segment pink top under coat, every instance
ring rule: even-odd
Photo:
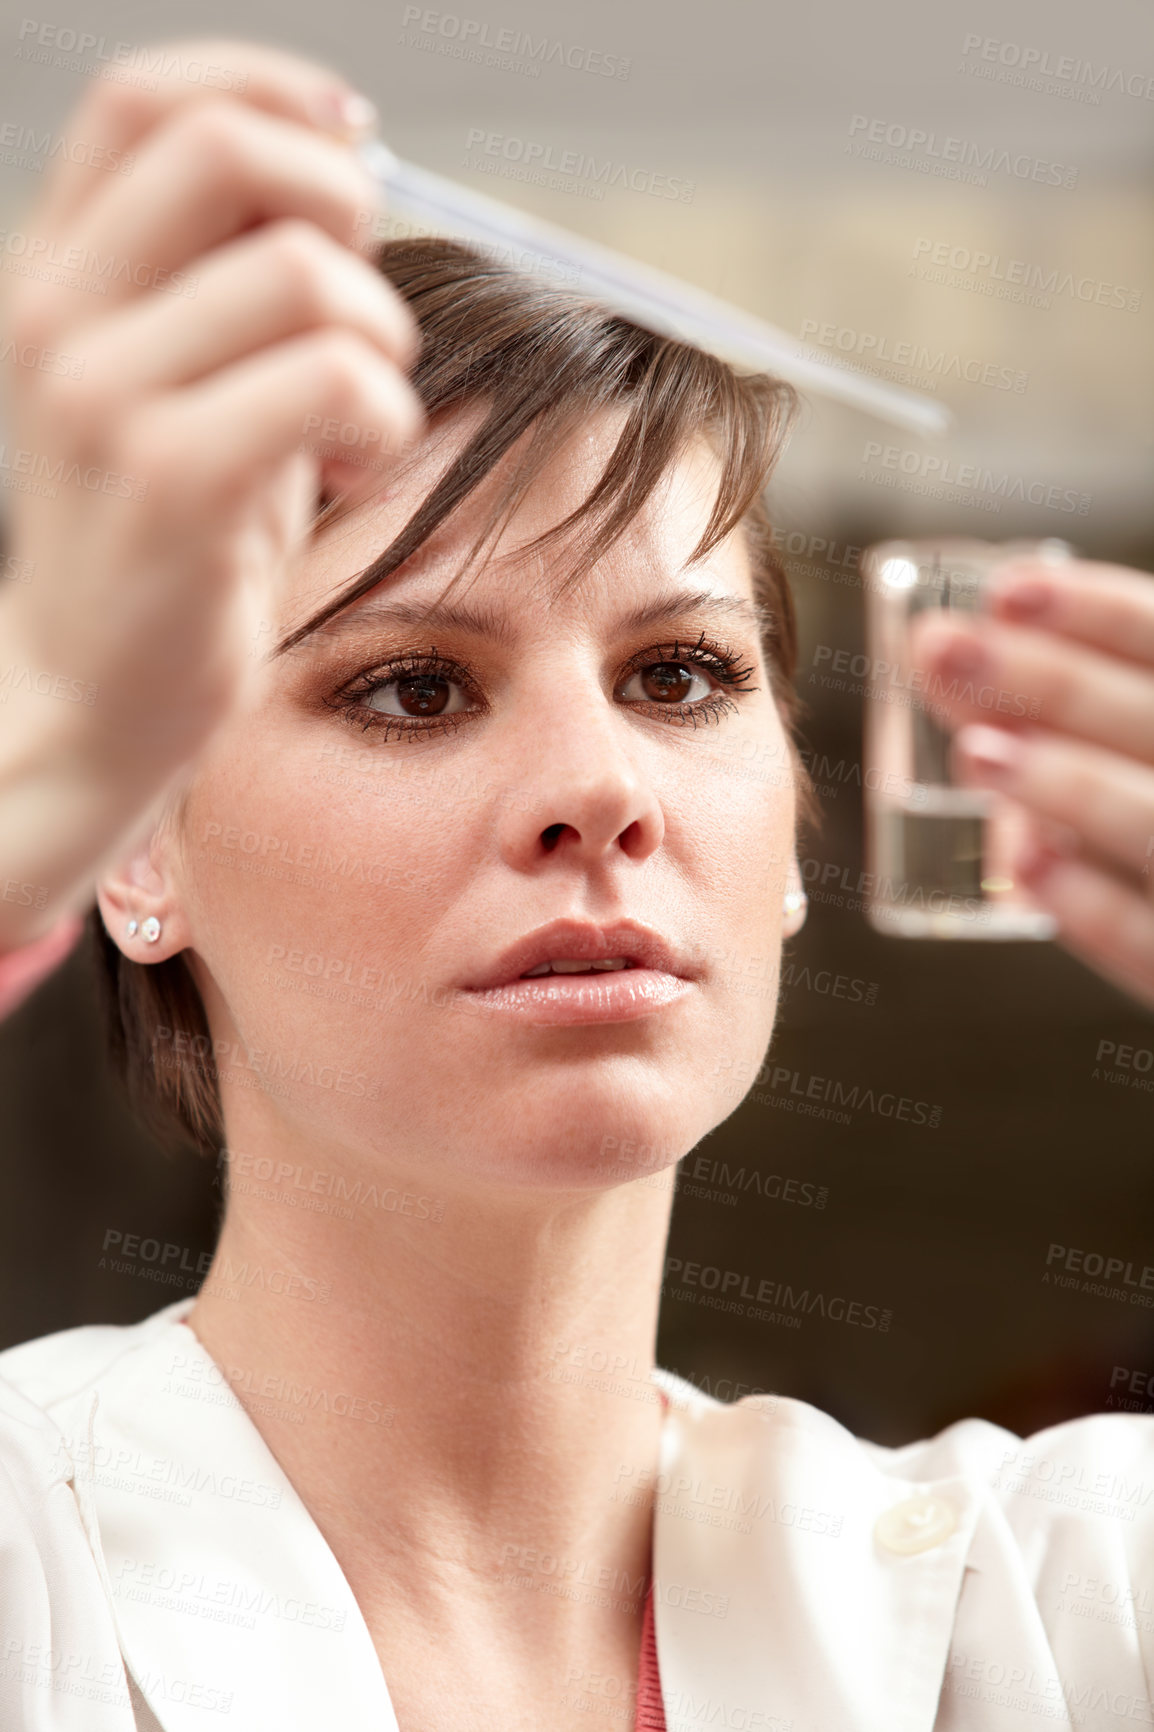
[[[0,1019],[10,1015],[66,957],[75,948],[83,929],[83,916],[68,915],[61,918],[47,933],[25,945],[0,955]]]

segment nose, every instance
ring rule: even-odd
[[[500,821],[500,848],[505,862],[520,872],[534,871],[549,859],[589,870],[623,857],[640,864],[660,847],[666,831],[662,807],[650,778],[639,764],[636,743],[627,737],[625,720],[609,711],[601,717],[582,705],[562,717],[538,718],[529,750],[520,755],[520,786],[509,787]]]

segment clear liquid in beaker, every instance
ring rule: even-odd
[[[1012,847],[1014,820],[1012,812],[991,810],[992,798],[978,790],[924,787],[914,802],[875,801],[872,817],[873,837],[868,917],[877,930],[899,936],[919,938],[1051,938],[1057,926],[1051,915],[1026,903],[1016,889],[1004,859]]]
[[[1067,559],[1071,550],[1062,542],[990,544],[975,540],[889,542],[868,549],[863,563],[867,592],[867,621],[872,677],[865,703],[867,917],[876,930],[904,938],[1047,939],[1055,935],[1056,922],[1013,881],[1014,863],[1029,826],[1024,810],[996,794],[953,785],[950,764],[952,735],[935,720],[933,693],[916,678],[910,654],[910,622],[930,609],[971,615],[980,610],[989,570],[1009,557],[1026,555],[1045,561]],[[990,718],[997,725],[1003,713],[995,709]]]

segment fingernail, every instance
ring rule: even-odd
[[[985,648],[976,638],[967,636],[953,636],[943,646],[932,653],[933,664],[940,674],[952,679],[972,681],[987,676],[990,664],[989,656]]]
[[[955,748],[959,761],[959,770],[965,779],[1002,786],[1012,781],[1020,770],[1026,749],[1021,738],[1005,730],[979,725],[971,725],[960,729],[955,739]]]
[[[369,98],[347,86],[328,87],[313,100],[312,112],[319,125],[350,138],[358,138],[371,134],[377,126],[379,119],[378,110]]]
[[[342,118],[347,129],[358,136],[370,133],[378,127],[379,113],[375,104],[361,93],[352,91],[345,97],[342,107]]]
[[[1051,609],[1054,599],[1054,589],[1045,577],[1027,574],[1016,575],[1011,568],[1005,578],[998,581],[991,591],[993,599],[1002,615],[1021,620],[1037,620]]]
[[[1013,858],[1012,870],[1016,882],[1032,889],[1037,890],[1060,860],[1061,855],[1034,837],[1024,842]]]

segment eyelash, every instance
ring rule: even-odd
[[[441,717],[401,717],[369,708],[363,700],[395,680],[434,675],[462,686],[470,699],[477,699],[479,680],[469,667],[440,653],[434,646],[429,651],[401,656],[384,665],[367,671],[341,689],[329,702],[352,727],[383,732],[383,737],[414,739],[455,727],[478,712],[460,710]],[[700,667],[712,675],[715,680],[743,696],[760,689],[747,683],[756,671],[755,664],[741,660],[741,655],[724,644],[708,640],[703,631],[690,648],[677,641],[640,651],[626,663],[619,685],[641,670],[669,664]],[[726,690],[715,690],[701,700],[664,704],[634,700],[631,706],[666,720],[696,727],[737,711],[737,705]]]

